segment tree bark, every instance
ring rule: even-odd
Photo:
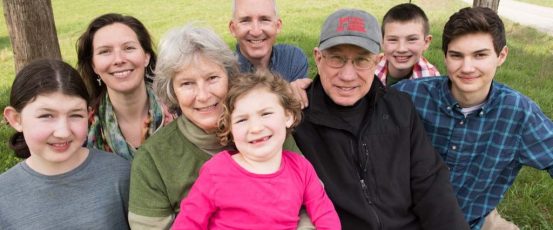
[[[15,68],[16,72],[33,60],[43,58],[49,58],[61,60],[61,54],[56,31],[53,14],[52,5],[50,0],[3,0],[4,15],[10,36],[14,58]]]
[[[473,7],[485,7],[493,9],[497,14],[498,8],[498,7],[500,0],[473,0]]]

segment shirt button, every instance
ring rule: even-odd
[[[447,110],[451,110],[451,107],[449,106],[447,106]]]
[[[460,121],[459,124],[462,125],[464,124],[464,121]]]
[[[478,114],[481,116],[485,113],[482,111]]]
[[[454,144],[451,148],[452,150],[456,150],[457,148]]]

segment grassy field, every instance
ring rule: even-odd
[[[538,5],[548,7],[552,7],[553,9],[553,0],[519,0],[517,1],[525,2]]]
[[[156,43],[168,29],[193,21],[209,26],[222,36],[228,44],[234,47],[234,41],[228,32],[227,25],[230,17],[231,1],[213,0],[196,1],[188,0],[97,0],[93,1],[83,0],[52,0],[59,41],[64,60],[73,65],[76,63],[75,42],[92,18],[104,13],[115,12],[133,15],[142,21],[152,34]],[[498,71],[496,79],[524,93],[537,102],[549,117],[553,117],[553,101],[551,94],[553,87],[553,38],[540,33],[535,30],[506,21],[510,52],[507,61]],[[307,0],[301,1],[279,0],[279,12],[283,21],[283,30],[278,38],[279,42],[295,44],[302,48],[310,59],[310,73],[312,77],[315,72],[314,63],[312,59],[312,50],[317,44],[320,27],[325,17],[338,8],[351,7],[364,9],[374,14],[377,18],[381,18],[387,9],[403,1],[349,0]],[[514,221],[522,229],[553,229],[553,181],[547,173],[529,168],[523,168],[514,185],[509,191],[499,208],[503,216]],[[412,1],[426,10],[431,22],[431,32],[434,37],[432,44],[425,56],[444,73],[443,55],[441,51],[441,31],[446,20],[454,11],[469,5],[460,1],[424,0]],[[9,88],[14,76],[14,67],[11,46],[4,18],[0,17],[0,109],[7,104]],[[3,122],[0,126],[0,173],[19,162],[11,154],[5,144],[12,130]],[[550,0],[525,0],[551,4]]]

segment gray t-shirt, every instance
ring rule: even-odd
[[[127,213],[128,207],[128,191],[131,163],[118,156],[90,148],[90,153],[86,160],[79,166],[73,170],[63,174],[52,176],[47,176],[40,174],[33,170],[23,161],[0,175],[0,229],[128,229]]]

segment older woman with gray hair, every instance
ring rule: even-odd
[[[157,95],[172,109],[180,109],[182,115],[147,140],[138,151],[132,165],[131,173],[129,211],[129,221],[133,229],[169,229],[176,215],[180,210],[180,201],[186,195],[198,176],[199,168],[213,155],[227,148],[220,144],[215,134],[218,120],[223,111],[223,100],[226,96],[230,80],[239,74],[237,59],[228,47],[212,30],[189,25],[168,31],[160,44],[154,86]],[[285,145],[286,149],[298,152],[300,151],[290,137]]]

